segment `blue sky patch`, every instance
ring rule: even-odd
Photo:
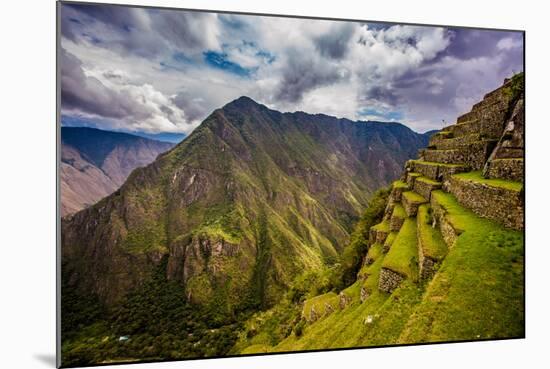
[[[226,71],[230,73],[238,75],[242,77],[248,77],[258,68],[245,68],[238,64],[228,60],[226,53],[221,53],[213,51],[208,51],[203,53],[206,64],[212,67]]]
[[[402,112],[395,111],[385,112],[380,112],[374,109],[371,109],[365,108],[360,110],[359,110],[357,114],[362,117],[370,116],[371,118],[372,116],[388,121],[398,121],[403,120],[404,116]]]

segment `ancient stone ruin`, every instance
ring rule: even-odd
[[[302,315],[309,323],[338,309],[344,309],[354,302],[364,303],[375,289],[390,294],[406,280],[418,283],[431,279],[460,235],[464,232],[464,219],[488,219],[498,227],[524,230],[524,108],[523,74],[519,74],[510,79],[505,80],[502,86],[489,93],[468,112],[457,118],[457,123],[444,128],[432,136],[427,148],[420,150],[418,158],[407,162],[401,178],[393,183],[382,221],[369,229],[368,252],[364,255],[362,268],[357,275],[357,282],[337,295],[332,292],[311,299],[309,304],[305,304]],[[316,301],[329,301],[322,305]]]
[[[472,211],[477,216],[493,220],[508,228],[524,230],[524,104],[523,73],[506,80],[502,86],[484,96],[483,100],[474,105],[470,111],[458,118],[456,124],[446,127],[431,137],[428,148],[420,150],[418,159],[408,161],[401,179],[393,183],[383,222],[371,228],[369,236],[370,247],[380,243],[386,256],[380,272],[378,287],[381,291],[391,292],[407,278],[417,281],[431,278],[437,265],[444,259],[447,249],[451,248],[462,231],[448,214],[446,207],[450,205],[441,202],[444,196],[453,198],[465,209]],[[406,256],[417,253],[413,259],[418,265],[407,265]],[[407,221],[415,222],[417,226],[404,228]]]

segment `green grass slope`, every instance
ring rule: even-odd
[[[407,279],[390,295],[379,291],[377,285],[380,268],[389,264],[394,256],[389,254],[385,255],[373,252],[376,257],[374,263],[361,269],[359,278],[356,283],[368,289],[370,294],[362,304],[357,298],[346,309],[338,309],[320,321],[303,325],[301,335],[290,334],[285,339],[262,349],[268,351],[288,351],[431,342],[495,338],[520,337],[524,335],[523,284],[523,240],[521,232],[507,229],[492,221],[481,218],[458,204],[453,196],[442,191],[433,191],[432,196],[446,211],[451,223],[459,226],[463,231],[442,262],[433,279],[426,284]],[[416,222],[410,217],[399,232],[411,236],[410,241],[416,243],[411,235],[416,233]],[[431,251],[439,256],[446,251],[438,248]],[[427,207],[423,207],[419,216],[425,219]],[[395,250],[398,236],[391,249]]]

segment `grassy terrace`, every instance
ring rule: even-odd
[[[339,299],[335,292],[329,292],[324,294],[313,297],[304,301],[304,305],[302,313],[303,316],[309,319],[309,315],[312,307],[314,308],[318,316],[321,316],[325,314],[326,306],[327,304],[331,306],[334,310],[338,308],[339,304]]]
[[[379,243],[374,243],[369,249],[367,253],[367,258],[369,258],[373,260],[377,260],[382,254],[382,245]]]
[[[453,126],[465,126],[470,124],[474,124],[478,123],[478,120],[477,119],[473,119],[471,120],[466,121],[459,123],[457,123]]]
[[[407,191],[402,194],[402,197],[405,197],[408,202],[411,203],[417,203],[419,204],[428,202],[427,201],[427,200],[416,192],[412,191]]]
[[[444,136],[442,137],[446,138],[452,137],[452,132],[443,130],[441,130],[433,135],[432,137],[437,136]],[[450,127],[446,127],[443,129],[447,129],[452,126],[448,126]]]
[[[408,343],[493,338],[520,337],[524,335],[523,284],[523,241],[521,232],[506,229],[492,221],[478,217],[470,211],[461,207],[452,196],[441,191],[433,191],[439,204],[445,208],[448,217],[465,229],[445,258],[433,279],[426,286],[418,285],[407,279],[390,295],[378,291],[377,285],[380,269],[388,256],[379,258],[367,268],[370,276],[362,284],[372,293],[362,304],[354,303],[346,309],[336,311],[325,318],[305,327],[303,336],[299,337],[291,334],[269,351],[287,351],[381,345]],[[370,315],[373,319],[372,323],[366,325],[365,320]],[[405,221],[414,227],[414,217]]]
[[[393,243],[397,235],[397,232],[393,232],[389,233],[384,243],[384,246],[390,248]]]
[[[388,221],[386,220],[385,220],[381,222],[372,227],[371,229],[378,231],[381,231],[389,233],[390,231],[390,226]]]
[[[371,286],[378,283],[378,279],[379,271],[384,255],[382,252],[382,244],[376,243],[369,249],[368,256],[375,261],[370,265],[364,265],[361,269],[358,274],[358,280],[361,284],[361,278],[368,276],[364,282],[364,286]]]
[[[397,217],[403,219],[407,217],[404,207],[403,208],[402,204],[396,204],[394,207],[393,211],[392,216]]]
[[[442,167],[453,168],[462,168],[466,166],[463,164],[447,164],[443,163],[426,161],[420,160],[411,160],[416,164],[425,165]]]
[[[506,162],[506,161],[510,162],[515,161],[519,161],[523,162],[525,160],[522,158],[497,158],[499,159],[495,159],[491,160],[494,162],[497,161]]]
[[[369,276],[363,283],[363,287],[367,288],[371,292],[378,289],[378,283],[380,271],[384,258],[382,253],[375,261],[375,262],[366,268],[365,274]]]
[[[483,184],[493,187],[497,187],[517,192],[521,191],[523,187],[523,183],[508,180],[498,179],[488,179],[483,177],[481,171],[471,171],[473,172],[462,173],[453,175],[453,177],[461,180]]]
[[[429,178],[425,177],[420,177],[415,180],[418,181],[431,185],[436,186],[438,185],[441,185],[441,182],[433,180]]]
[[[299,338],[292,334],[271,350],[276,351],[281,351],[328,348],[354,347],[380,343],[396,340],[410,313],[405,307],[411,308],[411,301],[416,302],[418,297],[416,292],[403,289],[395,293],[400,299],[395,301],[386,294],[378,291],[378,282],[380,270],[384,258],[380,258],[369,267],[369,277],[361,285],[370,291],[370,296],[362,303],[353,304],[345,309],[336,311],[325,318],[305,327],[304,335]],[[366,317],[370,315],[374,317],[380,312],[387,320],[388,325],[379,318],[374,318],[373,323],[369,325],[365,324]]]
[[[460,206],[453,196],[442,191],[434,191],[432,195],[439,204],[444,207],[450,220],[464,230],[448,253],[434,279],[428,286],[421,304],[416,309],[400,337],[399,342],[427,342],[470,339],[473,337],[482,338],[520,337],[524,335],[523,278],[523,260],[524,248],[522,232],[507,229],[495,222],[477,216],[471,211]]]
[[[440,230],[432,227],[432,221],[433,219],[430,213],[430,208],[428,204],[424,204],[419,207],[417,215],[418,227],[418,237],[422,242],[424,255],[438,261],[443,259],[447,252],[447,246],[443,239]]]
[[[400,180],[396,180],[398,181],[394,181],[392,185],[393,188],[401,188],[405,189],[408,188],[408,184]]]
[[[413,280],[416,280],[418,276],[418,260],[417,237],[417,231],[416,218],[407,218],[395,239],[390,250],[384,259],[383,267],[387,268],[404,275]]]
[[[407,177],[415,177],[413,178],[421,177],[422,175],[421,173],[411,172],[410,171],[407,175]]]

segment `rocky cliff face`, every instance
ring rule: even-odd
[[[62,216],[71,214],[95,203],[104,197],[112,193],[122,185],[133,169],[152,163],[160,153],[170,149],[174,144],[147,139],[132,135],[89,128],[79,127],[61,127],[61,212]]]
[[[225,312],[244,305],[265,306],[274,302],[292,278],[307,270],[319,269],[324,264],[334,262],[342,248],[348,241],[351,227],[366,204],[372,191],[389,183],[401,170],[403,163],[427,143],[427,136],[418,134],[400,124],[352,121],[321,115],[276,112],[243,97],[214,112],[183,142],[144,168],[135,169],[120,189],[97,204],[64,219],[62,226],[62,242],[63,264],[71,285],[83,293],[95,293],[108,305],[115,304],[129,291],[143,282],[164,257],[168,257],[167,276],[185,286],[185,297],[194,302],[214,305]]]

